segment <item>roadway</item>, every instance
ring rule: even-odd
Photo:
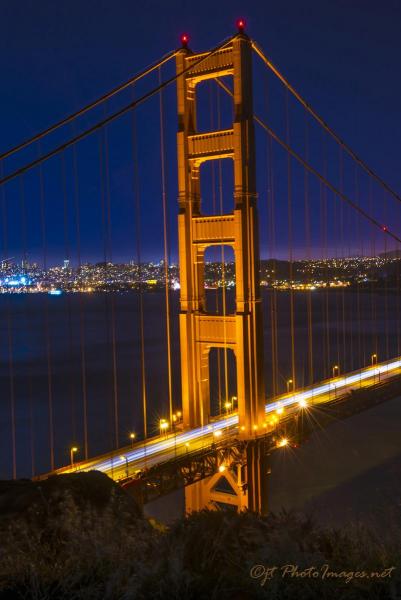
[[[122,448],[111,453],[56,470],[55,474],[94,470],[102,471],[115,480],[123,479],[156,464],[173,458],[187,452],[192,452],[211,445],[213,441],[221,440],[228,435],[233,436],[238,433],[238,413],[233,412],[212,421],[209,425],[194,429],[183,431],[176,428],[175,432],[161,435],[150,439],[145,443],[140,441],[132,446]],[[306,388],[278,397],[272,402],[268,402],[265,408],[266,414],[265,431],[270,431],[277,426],[281,419],[296,411],[307,410],[310,405],[316,406],[332,400],[337,396],[342,396],[351,390],[382,381],[401,373],[401,357],[389,361],[365,368],[345,375],[341,375]],[[263,432],[255,431],[255,435]]]

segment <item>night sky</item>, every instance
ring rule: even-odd
[[[42,1],[1,2],[0,57],[2,92],[0,123],[0,150],[4,151],[103,94],[178,45],[179,35],[185,30],[191,37],[190,45],[195,51],[210,48],[235,31],[233,24],[238,16],[246,17],[248,34],[256,40],[292,83],[349,145],[396,190],[401,190],[401,128],[399,63],[401,52],[399,29],[401,5],[396,1],[319,2],[315,1],[245,2],[229,1],[191,3],[187,2],[69,1]],[[22,216],[18,184],[7,186],[6,199],[9,208],[6,222],[7,238],[2,254],[37,258],[44,254],[47,263],[57,262],[67,255],[82,260],[135,258],[135,210],[132,191],[132,164],[129,158],[130,131],[126,121],[109,130],[111,215],[110,233],[104,232],[99,202],[102,187],[98,173],[98,138],[78,148],[79,196],[82,240],[78,251],[73,212],[74,192],[72,152],[65,154],[67,179],[66,190],[62,189],[59,158],[44,167],[46,228],[45,243],[40,222],[38,172],[28,175],[24,181],[26,214]],[[138,116],[138,151],[140,155],[142,258],[160,258],[162,251],[161,237],[160,158],[158,123],[158,98]],[[165,97],[167,168],[172,258],[175,254],[176,201],[174,88],[170,88]],[[114,109],[111,102],[105,111],[83,119],[75,131],[79,131]],[[38,154],[36,148],[23,155],[19,162],[5,162],[4,172]],[[63,190],[69,199],[67,226],[61,222]],[[277,253],[285,253],[286,241],[284,235]],[[301,237],[294,241],[295,249],[303,244]],[[75,129],[69,128],[63,133],[67,138]],[[265,227],[266,216],[261,215],[261,228]],[[53,144],[66,138],[55,136]],[[127,94],[121,103],[133,99]]]
[[[235,33],[235,21],[240,15],[247,21],[247,32],[334,130],[393,188],[401,194],[401,112],[400,108],[401,4],[398,0],[353,0],[270,0],[179,2],[111,0],[0,0],[0,69],[1,75],[0,154],[101,96],[178,46],[181,33],[188,32],[193,51],[208,50]],[[72,265],[96,261],[160,260],[163,255],[163,226],[159,96],[102,130],[0,189],[0,258],[34,261],[46,267],[70,259]],[[257,136],[257,182],[259,198],[261,253],[263,257],[298,258],[379,254],[395,247],[380,227],[374,227],[309,176],[258,129]],[[81,298],[77,299],[74,325],[66,317],[72,299],[56,305],[48,322],[47,303],[33,295],[31,304],[16,304],[15,316],[2,310],[4,340],[15,325],[14,344],[3,344],[3,398],[9,402],[9,367],[15,359],[17,417],[28,414],[27,380],[37,358],[39,408],[35,408],[34,421],[46,415],[49,374],[48,347],[54,350],[54,398],[64,391],[80,406],[86,387]],[[356,203],[401,237],[401,207],[345,158],[342,184],[339,149],[317,128],[268,71],[255,61],[254,94],[257,114],[314,166]],[[119,391],[126,413],[139,419],[137,407],[130,403],[139,386],[139,339],[132,300],[121,295],[114,314],[114,295],[99,297],[87,300],[88,372],[89,414],[107,416],[97,398],[97,384],[105,400],[111,398],[111,324],[117,319]],[[0,164],[5,175],[81,132],[158,85],[158,73],[37,144]],[[175,86],[168,87],[163,96],[167,205],[171,261],[177,258],[177,191]],[[150,389],[149,398],[167,406],[167,361],[162,364],[164,331],[154,316],[164,320],[165,312],[155,308],[158,295],[150,295],[145,304],[145,345],[147,376],[163,389],[164,395]],[[232,211],[232,164],[222,160],[221,199],[218,167],[202,166],[202,211],[211,213],[221,201],[223,212]],[[201,131],[232,126],[232,104],[212,82],[199,85]],[[291,374],[289,311],[283,302],[279,360],[283,381]],[[323,350],[313,345],[321,364],[332,365],[329,327],[323,337],[323,316],[315,317]],[[351,357],[361,334],[361,316],[356,322],[351,303],[344,328],[350,339]],[[388,347],[388,326],[378,322],[373,330]],[[28,451],[28,438],[20,427],[25,415],[17,425],[17,441]],[[297,348],[306,348],[306,326],[298,328]],[[54,422],[63,424],[67,402],[60,402]],[[69,443],[60,438],[56,450],[64,462]],[[307,352],[301,352],[299,381],[306,372]],[[174,63],[162,70],[162,81],[174,74]],[[297,318],[306,323],[306,309],[296,305]],[[368,357],[375,348],[371,340],[362,345]],[[75,348],[67,350],[66,341],[73,330]],[[156,362],[164,370],[158,379],[151,370]],[[390,333],[399,342],[399,328],[392,325]],[[7,432],[11,431],[7,404]],[[337,362],[345,369],[346,356]],[[71,372],[71,387],[64,386]],[[12,443],[3,436],[8,451]],[[1,460],[11,462],[5,451]]]

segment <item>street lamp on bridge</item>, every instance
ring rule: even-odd
[[[134,446],[134,441],[136,437],[136,434],[133,432],[131,432],[129,436],[131,440],[131,445],[133,449]]]
[[[78,448],[75,446],[70,448],[70,460],[71,468],[73,468],[74,464],[74,453],[78,452]]]
[[[169,426],[169,424],[165,419],[161,419],[159,424],[160,430],[160,437],[163,433],[167,433],[167,430]]]
[[[228,414],[232,408],[232,402],[228,401],[226,401],[224,405],[225,408],[227,413]]]
[[[377,354],[375,353],[371,355],[371,362],[372,366],[377,365],[378,359]]]
[[[340,374],[339,366],[338,365],[334,365],[332,368],[332,374],[333,378],[334,378]]]
[[[287,383],[287,392],[289,395],[290,391],[290,386],[292,386],[292,391],[294,390],[293,381],[293,379],[288,379],[286,383]]]

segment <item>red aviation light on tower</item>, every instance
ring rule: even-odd
[[[185,33],[184,33],[180,36],[180,40],[183,48],[187,48],[188,47],[189,39],[189,35]]]
[[[238,20],[237,18],[236,25],[239,33],[244,33],[245,28],[246,24],[245,20],[243,18],[239,18]]]

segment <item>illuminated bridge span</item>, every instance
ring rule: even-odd
[[[177,455],[209,446],[214,442],[220,442],[226,435],[231,441],[233,437],[239,437],[238,413],[233,413],[213,421],[205,427],[182,431],[178,425],[176,432],[162,434],[145,443],[135,443],[133,447],[125,447],[123,452],[114,452],[104,457],[96,458],[59,469],[58,473],[72,472],[95,469],[106,473],[114,478],[122,480],[158,463],[162,460],[174,459]],[[323,404],[328,404],[349,392],[382,383],[397,377],[401,371],[401,358],[374,367],[370,367],[348,375],[323,382],[310,388],[277,398],[275,402],[268,403],[265,407],[265,418],[262,426],[263,434],[279,429],[279,422],[284,416],[295,414]],[[277,447],[285,447],[294,441],[286,437],[277,437]],[[258,437],[259,433],[256,429],[253,437]]]
[[[0,156],[1,169],[3,256],[0,260],[0,284],[4,338],[1,418],[10,436],[2,436],[1,468],[14,478],[30,470],[32,476],[98,468],[129,487],[142,482],[142,494],[173,479],[185,485],[188,508],[226,504],[266,511],[266,460],[273,449],[299,444],[323,408],[340,418],[398,392],[400,344],[400,197],[354,153],[299,94],[254,41],[247,36],[240,19],[237,33],[208,52],[194,53],[185,34],[181,46],[107,94]],[[170,117],[172,110],[178,112],[178,132]]]

